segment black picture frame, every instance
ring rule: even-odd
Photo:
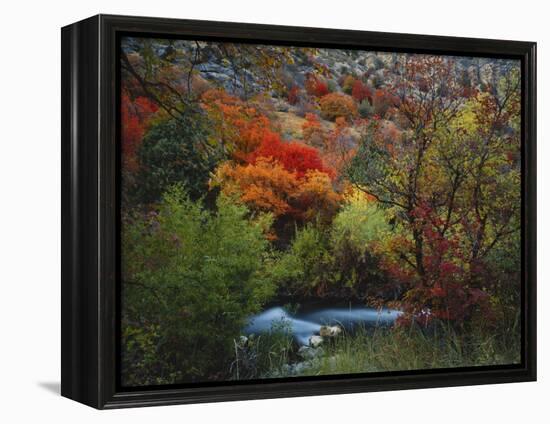
[[[525,42],[295,27],[105,15],[98,15],[62,28],[62,111],[62,285],[62,356],[61,395],[99,409],[331,394],[436,387],[536,381],[536,42]],[[299,45],[455,55],[517,58],[521,61],[522,87],[522,364],[517,366],[501,366],[335,376],[314,378],[271,380],[237,383],[206,384],[194,387],[147,388],[142,390],[121,390],[117,373],[119,308],[118,291],[119,152],[117,147],[118,91],[118,44],[120,35],[127,33],[157,35],[161,37],[197,37],[217,40]]]

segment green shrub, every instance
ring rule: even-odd
[[[356,248],[363,253],[368,249],[370,243],[380,239],[389,230],[384,211],[377,204],[377,202],[367,200],[366,196],[359,192],[350,197],[333,220],[332,243],[337,246],[347,240]]]
[[[191,198],[196,199],[206,192],[209,175],[217,162],[222,157],[219,149],[208,144],[209,132],[207,124],[200,114],[189,111],[178,119],[172,119],[160,122],[152,126],[145,135],[138,153],[140,169],[136,179],[140,183],[136,186],[135,195],[137,203],[151,203],[159,201],[162,194],[167,188],[177,183],[183,183]]]
[[[335,217],[330,228],[325,228],[311,223],[297,231],[289,249],[273,259],[270,269],[270,280],[277,282],[280,293],[292,296],[301,296],[330,297],[336,299],[365,299],[370,296],[382,296],[388,288],[386,274],[380,270],[378,257],[372,248],[373,244],[386,236],[389,230],[384,211],[377,207],[375,203],[366,201],[364,195],[353,195]],[[393,297],[393,292],[388,295]]]
[[[336,216],[333,222],[331,234],[331,250],[334,264],[333,271],[334,278],[339,282],[340,291],[352,297],[365,299],[369,297],[392,297],[394,293],[388,292],[388,282],[385,274],[380,268],[378,255],[374,249],[374,245],[384,238],[388,233],[390,229],[386,221],[385,212],[378,207],[376,203],[367,201],[366,196],[359,192],[347,198],[347,202]]]
[[[327,86],[330,93],[334,92],[338,90],[338,85],[336,81],[332,79],[328,79],[330,80],[327,80]]]
[[[145,218],[135,217],[123,224],[123,337],[123,381],[130,385],[163,384],[224,378],[223,372],[228,372],[233,350],[233,340],[238,337],[247,317],[258,310],[263,302],[272,295],[274,287],[265,277],[262,267],[268,244],[263,231],[271,218],[267,216],[253,222],[246,219],[247,209],[222,196],[218,200],[216,213],[206,212],[199,202],[192,202],[180,186],[169,190],[163,198],[158,213]]]
[[[330,280],[331,257],[328,247],[328,239],[322,230],[311,224],[307,224],[304,228],[296,231],[296,234],[288,251],[281,255],[280,259],[274,264],[273,271],[273,279],[279,283],[280,289],[290,295],[306,296],[311,294],[322,285]]]
[[[360,116],[360,117],[365,118],[373,114],[374,113],[374,109],[373,107],[368,100],[363,100],[358,107],[358,112]]]

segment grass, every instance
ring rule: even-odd
[[[248,370],[245,378],[258,378],[325,375],[413,370],[511,364],[520,362],[520,345],[519,325],[517,321],[511,327],[497,331],[488,332],[475,329],[467,333],[461,333],[442,323],[437,323],[427,329],[416,326],[391,328],[361,329],[352,334],[346,333],[324,344],[320,355],[313,359],[305,360],[297,354],[297,347],[293,345],[287,333],[276,333],[258,337],[261,347],[251,344],[247,350],[249,357],[252,350],[255,359],[253,372]]]
[[[441,325],[430,333],[417,327],[409,328],[383,329],[372,332],[361,330],[354,335],[346,334],[336,340],[325,349],[325,354],[319,359],[311,362],[311,367],[306,368],[303,375],[317,375],[390,371],[447,368],[519,363],[520,359],[519,339],[511,343],[494,336],[487,336],[480,333],[467,336],[458,333]]]

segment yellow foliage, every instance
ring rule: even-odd
[[[331,218],[336,212],[343,197],[333,190],[331,178],[326,173],[316,170],[311,170],[306,173],[304,182],[300,184],[297,196],[298,203],[305,209],[303,213],[303,218],[307,220],[315,219],[318,214],[322,218]]]

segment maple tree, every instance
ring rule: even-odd
[[[272,213],[275,217],[294,212],[290,202],[297,195],[299,183],[295,175],[287,170],[280,164],[272,158],[260,157],[254,164],[238,165],[228,162],[219,166],[209,186],[214,187],[219,186],[224,194],[229,197],[238,198],[253,210]]]
[[[318,170],[328,175],[333,179],[335,176],[335,171],[324,163],[317,149],[296,141],[286,142],[281,140],[280,136],[276,133],[265,133],[261,143],[247,158],[247,161],[253,164],[260,158],[264,157],[273,159],[279,162],[284,168],[290,172],[296,173],[297,178],[303,178],[309,170]]]
[[[516,211],[497,208],[493,205],[510,203],[518,206],[518,167],[509,167],[504,173],[502,166],[510,161],[506,153],[510,145],[517,144],[517,133],[509,133],[505,129],[516,125],[518,97],[518,77],[511,73],[501,81],[500,91],[471,98],[464,103],[464,91],[452,71],[452,61],[433,57],[413,59],[403,71],[407,76],[392,88],[392,96],[399,112],[409,121],[409,128],[399,137],[395,131],[382,131],[384,122],[374,119],[369,123],[361,144],[347,171],[351,181],[385,205],[402,226],[404,235],[399,235],[386,253],[386,267],[400,282],[410,286],[405,299],[415,313],[431,304],[431,316],[462,322],[468,311],[481,306],[486,298],[481,270],[487,268],[483,262],[491,250],[507,235],[518,231]],[[459,300],[454,304],[449,303],[453,295]],[[440,298],[445,298],[445,306],[435,300]],[[501,170],[498,179],[495,173],[496,168]]]
[[[266,134],[273,134],[272,125],[269,119],[256,108],[246,104],[239,99],[226,93],[224,90],[212,89],[205,92],[201,98],[202,106],[207,112],[211,125],[212,133],[215,143],[223,145],[225,149],[232,153],[235,158],[243,160],[247,155],[257,148]]]
[[[300,217],[306,221],[311,221],[318,218],[326,223],[330,222],[338,209],[342,199],[341,195],[334,191],[330,177],[327,173],[313,169],[306,172],[303,180],[299,183],[297,192],[295,196],[296,209],[300,210]]]

